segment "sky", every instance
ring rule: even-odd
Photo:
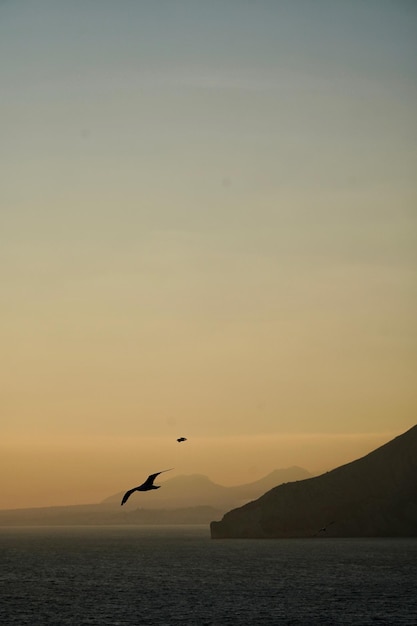
[[[318,474],[369,452],[416,424],[416,375],[417,71],[417,4],[410,0],[368,0],[364,2],[288,0],[160,0],[154,3],[134,0],[4,0],[0,2],[0,150],[0,302],[1,306],[0,469],[3,480],[0,509],[95,502],[139,483],[150,473],[173,466],[177,474],[203,473],[221,485],[254,481],[275,469],[296,465]]]

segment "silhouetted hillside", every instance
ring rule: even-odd
[[[134,493],[123,508],[120,504],[123,492],[114,495],[97,504],[31,508],[31,509],[0,510],[0,525],[89,525],[118,524],[209,524],[214,517],[219,517],[229,510],[259,496],[267,490],[285,480],[291,480],[298,477],[302,478],[310,473],[301,468],[293,467],[288,469],[276,470],[267,476],[253,483],[231,487],[226,487],[213,483],[208,477],[201,475],[178,476],[161,482],[162,489],[148,492]]]
[[[51,526],[92,525],[96,526],[105,525],[119,525],[196,524],[208,524],[213,517],[222,515],[224,511],[211,507],[198,506],[176,509],[153,509],[153,510],[138,508],[132,511],[127,511],[118,505],[105,505],[101,504],[89,505],[77,505],[8,510],[0,511],[0,526]]]
[[[305,480],[283,484],[272,489],[257,500],[229,512],[218,522],[211,522],[211,538],[264,537],[312,537],[417,536],[417,425],[410,430],[364,457],[319,476]]]
[[[211,506],[225,510],[229,508],[239,506],[261,495],[271,488],[284,482],[306,478],[312,476],[307,470],[297,467],[292,467],[284,469],[276,470],[259,480],[251,483],[236,486],[226,487],[213,482],[206,476],[198,474],[174,476],[165,480],[156,481],[163,487],[150,493],[134,493],[124,507],[128,510],[132,510],[140,506],[146,506],[147,509],[164,508],[168,509],[195,506]],[[120,492],[102,501],[106,504],[115,503],[119,504],[124,492]]]

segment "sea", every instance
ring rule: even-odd
[[[307,539],[237,539],[211,540],[208,526],[146,526],[82,527],[0,527],[0,622],[1,626],[88,625],[194,625],[198,626],[255,625],[382,625],[417,625],[417,539],[338,539],[322,537]]]

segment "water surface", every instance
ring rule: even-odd
[[[49,527],[0,529],[0,623],[4,625],[77,625],[84,624],[107,625],[229,625],[388,624],[417,624],[417,539],[297,539],[211,540],[207,526],[139,527],[114,527]]]

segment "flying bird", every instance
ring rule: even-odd
[[[181,437],[177,439],[177,442],[182,442],[187,441],[187,438],[183,437]]]
[[[318,530],[316,534],[313,536],[317,536],[321,533],[323,533],[327,532],[327,527],[335,523],[335,521],[332,521],[328,523],[327,526],[324,526]]]
[[[127,491],[122,498],[121,505],[125,504],[132,493],[136,491],[146,491],[160,488],[160,486],[153,484],[154,480],[159,474],[167,471],[171,471],[173,468],[165,470],[149,475],[145,482],[139,486],[138,486]]]

